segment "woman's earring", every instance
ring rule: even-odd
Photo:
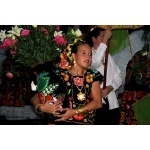
[[[74,59],[73,64],[75,67],[76,65],[76,61]]]

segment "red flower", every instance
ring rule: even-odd
[[[57,98],[58,101],[62,101],[64,99],[64,95],[63,97],[62,95]]]
[[[43,93],[39,93],[38,95],[41,103],[45,103],[45,97]]]
[[[127,96],[128,101],[131,101],[132,100],[133,92],[132,91],[128,91]]]
[[[27,36],[30,34],[30,30],[24,29],[26,30],[22,30],[21,35],[22,37]]]
[[[47,100],[52,101],[53,99],[54,98],[50,95],[47,95],[46,98]],[[43,99],[43,94],[42,97]]]
[[[6,77],[11,79],[12,77],[13,79],[13,74],[11,72],[7,72],[9,73],[6,73]]]
[[[126,105],[126,109],[129,110],[130,108],[130,107],[127,103]]]
[[[62,37],[64,36],[61,36],[57,35],[56,37],[55,35],[54,41],[59,45],[66,45],[67,43],[67,41]]]
[[[67,60],[63,59],[65,60],[61,60],[59,64],[59,67],[63,69],[67,68],[69,66],[69,62],[68,64]]]
[[[66,74],[64,76],[64,81],[68,82],[67,81],[69,80],[69,76],[70,75]]]
[[[127,97],[127,91],[124,91],[122,95],[122,101],[125,101]]]
[[[17,41],[15,40],[13,40],[9,38],[5,39],[5,40],[2,45],[1,47],[4,49],[10,48],[9,47],[14,45],[14,43],[15,45]]]
[[[67,59],[67,54],[65,50],[60,54],[61,61],[62,60]]]
[[[72,117],[76,120],[80,120],[79,121],[84,119],[84,115],[82,114],[78,114],[80,115],[75,115]]]
[[[82,86],[83,82],[82,83],[82,78],[77,77],[73,79],[75,80],[74,81],[77,86]]]

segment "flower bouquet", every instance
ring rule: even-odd
[[[74,44],[77,40],[81,39],[82,34],[80,30],[74,30],[73,28],[69,28],[67,32],[64,32],[60,30],[60,26],[54,25],[38,25],[40,26],[33,25],[19,26],[15,25],[17,26],[12,27],[12,30],[5,32],[7,31],[1,31],[0,34],[0,39],[2,43],[2,48],[4,49],[8,49],[13,59],[26,67],[30,67],[35,69],[34,73],[35,77],[31,84],[31,89],[34,90],[38,91],[40,100],[42,104],[43,103],[47,100],[53,100],[51,101],[59,100],[63,101],[65,97],[65,91],[62,90],[63,85],[59,80],[57,75],[53,73],[53,69],[58,65],[61,68],[69,68],[70,64],[72,60],[71,55],[71,50],[70,46]],[[42,65],[41,70],[40,68],[37,72],[36,68],[40,65]],[[38,80],[37,84],[36,85],[36,80]]]

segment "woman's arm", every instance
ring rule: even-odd
[[[102,99],[100,85],[100,81],[95,81],[94,83],[93,81],[92,87],[92,91],[91,89],[93,100],[89,102],[89,103],[84,106],[81,107],[77,109],[63,108],[64,111],[67,111],[63,114],[59,115],[56,116],[61,118],[54,121],[63,121],[68,119],[77,114],[82,114],[83,112],[83,114],[94,110],[102,107]]]
[[[100,44],[96,50],[94,51],[93,49],[92,56],[92,60],[91,67],[94,69],[98,69],[101,65],[104,59],[106,50],[107,48],[107,44],[112,35],[112,31],[110,30],[112,30],[110,26],[104,31],[104,35],[102,40]]]
[[[102,107],[102,98],[100,86],[100,81],[97,81],[93,82],[91,91],[92,93],[93,100],[86,105],[84,107],[89,111],[93,111],[94,110]]]
[[[107,46],[106,44],[102,43],[101,43],[97,49],[97,50],[94,51],[93,49],[92,54],[92,59],[91,68],[96,69],[98,69],[101,65],[104,59],[105,54]]]
[[[31,102],[35,107],[36,112],[39,113],[37,112],[42,113],[42,112],[49,113],[55,115],[59,114],[59,112],[57,111],[59,111],[62,104],[61,102],[56,102],[52,105],[51,101],[47,101],[43,104],[40,103],[40,98],[39,100],[38,94],[36,94],[32,97]]]

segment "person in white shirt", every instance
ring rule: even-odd
[[[117,99],[116,90],[121,86],[122,82],[120,71],[118,67],[115,63],[110,54],[108,54],[107,72],[106,81],[106,87],[107,88],[103,89],[103,85],[102,83],[100,86],[103,90],[102,91],[103,101],[103,105],[102,109],[97,110],[97,112],[95,124],[100,125],[118,125],[119,123],[120,114],[119,103]],[[89,34],[89,40],[88,38],[89,43],[92,47],[92,61],[91,68],[96,69],[103,75],[104,75],[104,66],[105,54],[107,46],[108,40],[111,38],[112,34],[111,27],[109,27],[105,30],[98,28],[94,28]],[[107,101],[103,99],[107,97]],[[107,110],[106,108],[106,103],[108,106]]]

